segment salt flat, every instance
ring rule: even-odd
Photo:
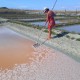
[[[41,46],[37,48],[36,47],[34,54],[36,56],[37,56],[35,60],[33,58],[33,61],[30,65],[26,64],[17,65],[17,63],[15,66],[12,70],[0,71],[0,80],[80,80],[80,63],[78,62],[77,62],[71,58],[62,53],[59,52],[54,50],[54,49],[49,48],[45,46]],[[45,56],[42,55],[45,54]]]
[[[4,24],[4,26],[7,25],[5,26],[21,34],[25,37],[29,37],[29,39],[34,40],[36,43],[37,41],[37,39],[39,43],[43,43],[43,41],[45,45],[51,47],[51,48],[55,48],[55,49],[60,51],[66,54],[67,55],[68,55],[76,60],[80,62],[80,41],[78,41],[74,40],[76,39],[72,40],[66,37],[66,35],[61,37],[57,37],[56,35],[52,35],[53,38],[51,40],[47,40],[46,42],[46,39],[48,34],[37,29],[29,27],[24,26],[17,24],[11,23],[8,23]],[[66,34],[70,36],[70,34],[72,38],[72,36],[69,32],[69,34]],[[77,36],[79,39],[80,35],[77,35]],[[76,34],[74,34],[75,35],[76,37]],[[41,34],[41,36],[39,35]],[[40,38],[38,37],[40,36]],[[39,41],[38,39],[39,38]]]
[[[32,62],[33,61],[29,66],[27,63],[23,64],[16,64],[14,68],[10,70],[3,70],[5,71],[0,70],[0,80],[80,80],[80,62],[76,60],[77,56],[79,60],[80,56],[79,58],[80,54],[80,42],[76,41],[73,41],[64,37],[60,38],[58,38],[52,39],[48,41],[44,42],[47,43],[47,46],[42,45],[36,48],[33,47],[34,51],[33,53],[35,57],[36,55],[36,59],[31,58]],[[12,24],[10,23],[6,25],[6,27],[15,31],[21,34],[24,38],[28,37],[34,41],[36,41],[38,37],[38,35],[42,32],[36,29],[31,28],[16,24]],[[47,36],[47,33],[42,33],[45,34],[41,36],[40,41],[44,41]],[[60,49],[62,49],[62,52],[59,51],[57,50]],[[55,48],[58,47],[58,49],[54,49],[54,47],[55,45]],[[75,55],[75,58],[71,57],[73,54],[74,57]],[[72,55],[71,56],[67,55],[68,54],[69,54]],[[65,52],[67,53],[62,53]],[[50,46],[51,45],[53,46]]]

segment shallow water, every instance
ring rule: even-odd
[[[31,24],[42,26],[45,26],[45,22],[31,22]],[[56,25],[57,24],[63,23],[64,22],[56,21]],[[46,24],[46,26],[47,26],[47,25]]]
[[[17,64],[30,63],[31,62],[30,58],[34,58],[33,51],[34,53],[34,48],[33,50],[32,45],[35,43],[27,39],[23,38],[18,34],[17,33],[10,30],[6,28],[1,27],[0,30],[0,68],[5,69],[6,68],[10,68],[14,67],[15,64]]]
[[[73,32],[80,33],[80,25],[71,25],[73,26],[68,26],[60,28],[61,29],[66,30],[70,32]]]
[[[80,33],[80,25],[69,25],[71,26],[66,26],[60,27],[61,31],[63,29],[64,30],[68,30],[66,31],[73,32]],[[45,22],[32,22],[31,24],[42,26],[45,26]],[[65,22],[56,21],[56,24],[65,24]],[[47,25],[46,26],[47,28]]]

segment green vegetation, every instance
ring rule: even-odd
[[[52,31],[52,33],[53,35],[58,34],[56,32]]]
[[[45,29],[44,32],[48,33],[48,29]],[[52,33],[53,34],[55,34],[53,35],[58,34],[53,31],[52,32]]]
[[[69,22],[67,23],[61,24],[57,24],[56,27],[60,27],[65,26],[75,25],[80,24],[80,22]]]
[[[80,33],[78,33],[79,34],[80,36]]]
[[[3,8],[0,8],[0,17],[10,19],[27,19],[40,18],[44,18],[44,15],[38,14],[30,14],[25,11],[26,10],[13,9],[9,9],[5,8],[7,9]]]
[[[32,24],[19,21],[10,20],[9,22],[19,24],[30,27],[34,27],[34,25],[32,25]]]
[[[79,39],[75,39],[78,41],[80,41],[80,38],[77,38]]]
[[[76,38],[73,37],[70,39],[74,40]]]
[[[44,32],[48,33],[48,30],[46,29],[45,28]]]
[[[29,27],[31,27],[41,30],[42,28],[42,27],[30,24],[31,23],[25,22],[27,23],[19,21],[12,21],[14,20],[8,22],[19,24]]]
[[[68,35],[65,36],[70,39],[70,36]]]

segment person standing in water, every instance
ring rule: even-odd
[[[49,8],[45,8],[44,11],[44,12],[46,15],[46,25],[48,22],[48,39],[47,37],[48,40],[52,38],[51,37],[52,28],[55,27],[55,22],[54,18],[55,14],[52,10],[49,10]]]

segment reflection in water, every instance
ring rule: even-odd
[[[26,63],[30,63],[31,62],[30,58],[34,58],[33,51],[34,53],[34,48],[33,50],[32,45],[35,44],[31,41],[27,39],[22,38],[20,35],[15,32],[12,31],[6,28],[0,28],[0,69],[2,66],[3,69],[6,68],[12,67],[16,64]]]

